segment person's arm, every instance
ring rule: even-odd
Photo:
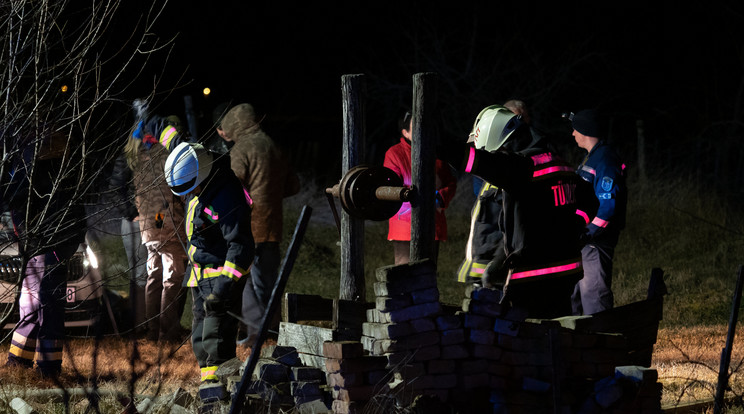
[[[437,158],[447,161],[455,170],[473,174],[506,191],[517,191],[530,181],[534,165],[531,159],[518,154],[502,152],[503,151],[490,152],[481,149],[477,149],[467,143],[452,143],[437,147]]]
[[[594,181],[594,192],[599,202],[599,206],[596,215],[588,225],[588,233],[590,237],[595,237],[601,234],[610,224],[615,217],[616,205],[618,194],[621,189],[619,183],[623,181],[622,172],[622,168],[619,162],[608,156],[604,156],[595,168],[596,174]]]

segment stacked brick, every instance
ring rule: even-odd
[[[390,407],[410,407],[423,401],[440,401],[441,407],[452,406],[462,412],[497,413],[543,413],[566,412],[601,413],[660,413],[661,386],[653,369],[641,367],[649,366],[661,315],[662,298],[650,299],[590,316],[568,317],[549,320],[531,320],[518,310],[502,308],[498,291],[470,286],[466,290],[461,307],[453,308],[439,304],[435,267],[427,260],[404,265],[379,268],[376,273],[375,307],[367,310],[360,341],[338,339],[322,328],[316,328],[323,335],[303,331],[303,340],[318,349],[322,339],[322,350],[304,350],[319,354],[333,398],[332,407],[334,413],[355,413],[370,409],[385,413]],[[294,327],[283,333],[295,332]]]
[[[387,358],[380,356],[366,356],[361,342],[356,341],[324,342],[324,352],[328,385],[331,389],[333,398],[332,407],[334,413],[343,414],[352,414],[361,413],[366,403],[376,395],[385,394],[389,391],[388,384],[390,372],[386,369],[387,363]]]
[[[253,372],[248,394],[253,398],[262,400],[263,404],[271,406],[287,407],[296,407],[303,413],[303,407],[318,407],[327,408],[331,401],[327,398],[325,373],[320,369],[303,365],[295,348],[283,346],[267,346],[262,349],[260,357]],[[233,393],[242,376],[242,371],[239,376],[234,378],[232,389]]]

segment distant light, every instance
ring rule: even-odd
[[[68,92],[68,86],[66,85],[62,85],[61,90],[62,93],[64,93]]]
[[[203,89],[203,95],[205,96],[209,96],[211,92],[211,89],[207,87]]]

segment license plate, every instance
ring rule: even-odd
[[[76,291],[75,287],[67,287],[66,292],[66,301],[69,302],[75,302],[76,300]]]

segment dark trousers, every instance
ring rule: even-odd
[[[263,242],[256,244],[256,255],[249,275],[245,275],[243,278],[249,277],[243,289],[242,308],[242,317],[246,325],[246,336],[249,340],[254,339],[258,336],[259,330],[278,276],[278,271],[281,260],[279,242]]]
[[[611,288],[614,250],[614,246],[595,244],[588,244],[582,250],[582,261],[584,276],[576,285],[572,297],[572,309],[574,315],[589,315],[613,308],[614,304],[614,296]]]
[[[192,345],[195,356],[202,371],[202,381],[217,378],[211,376],[218,366],[236,356],[236,339],[238,327],[238,320],[226,312],[206,312],[204,308],[204,298],[211,292],[216,278],[210,278],[200,280],[199,286],[191,289],[193,303],[192,308],[193,315],[192,328]],[[229,308],[232,313],[239,315],[243,286],[245,282],[245,276],[231,288],[229,299]]]

